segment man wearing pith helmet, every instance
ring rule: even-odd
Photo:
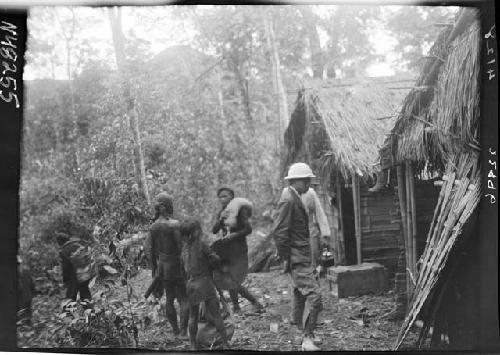
[[[314,336],[314,331],[319,314],[322,309],[321,295],[318,282],[314,276],[311,258],[310,235],[308,226],[309,222],[308,216],[300,197],[310,188],[311,178],[316,177],[309,166],[304,163],[296,163],[291,165],[285,178],[290,185],[283,190],[278,206],[278,216],[274,223],[272,232],[280,259],[284,262],[284,270],[288,275],[293,291],[293,308],[294,318],[299,321],[299,327],[303,329],[302,350],[321,350],[316,346],[321,340]]]

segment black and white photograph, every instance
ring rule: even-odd
[[[14,203],[1,209],[13,212],[13,237],[5,240],[14,248],[3,251],[2,271],[9,264],[15,274],[2,287],[9,296],[8,310],[14,317],[15,347],[22,350],[59,349],[80,352],[107,349],[166,351],[407,351],[430,350],[486,353],[500,351],[498,312],[498,206],[497,198],[498,98],[497,45],[493,1],[476,3],[319,2],[207,4],[33,3],[20,8],[0,1],[0,107],[3,137],[18,139],[18,145],[1,147],[18,161],[17,189],[3,199]],[[9,19],[10,13],[24,20],[24,30]],[[15,112],[18,129],[12,129],[7,112]]]

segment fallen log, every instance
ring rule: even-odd
[[[276,250],[275,244],[271,234],[265,235],[261,232],[259,238],[253,246],[250,248],[248,257],[249,261],[249,273],[268,271],[273,264],[275,258]]]

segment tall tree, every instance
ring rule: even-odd
[[[343,77],[350,77],[358,75],[363,75],[363,69],[372,61],[376,59],[374,49],[374,45],[370,42],[369,37],[370,30],[377,25],[376,21],[379,17],[380,13],[380,7],[358,6],[337,6],[329,7],[323,14],[318,26],[326,32],[327,38],[325,52],[325,64],[328,77],[336,77],[338,73]]]
[[[453,23],[458,7],[431,6],[429,7],[417,6],[403,6],[389,14],[387,24],[388,30],[399,40],[394,49],[400,54],[401,64],[409,69],[417,69],[423,62],[423,58],[439,32],[439,26]]]
[[[77,22],[75,14],[75,10],[72,6],[67,8],[55,9],[55,18],[61,29],[61,32],[65,42],[66,58],[66,74],[69,85],[70,93],[70,117],[72,124],[72,128],[70,136],[71,140],[75,143],[71,145],[70,153],[73,155],[74,163],[73,170],[77,170],[80,165],[80,136],[78,130],[78,122],[75,105],[75,94],[73,78],[72,51],[73,51],[74,39],[77,28]],[[59,11],[69,12],[63,16]]]
[[[317,16],[313,12],[311,6],[303,5],[305,6],[297,6],[302,16],[304,25],[306,29],[309,42],[309,47],[311,60],[311,64],[314,78],[322,79],[325,65],[325,59],[323,51],[321,47],[320,40],[317,27],[318,20]]]
[[[236,84],[235,90],[243,108],[246,120],[249,126],[253,127],[252,103],[250,86],[251,78],[261,66],[256,65],[256,61],[263,61],[262,48],[263,35],[259,32],[264,30],[254,10],[246,7],[229,6],[218,6],[208,9],[201,9],[195,17],[195,21],[199,32],[198,41],[203,49],[214,51],[224,60],[225,67]]]
[[[122,15],[120,7],[110,7],[108,10],[109,21],[111,28],[116,61],[120,75],[123,95],[126,105],[126,113],[132,133],[133,139],[134,165],[135,176],[137,180],[139,187],[142,191],[149,205],[150,203],[150,198],[147,183],[140,131],[139,126],[139,117],[134,97],[131,93],[131,84],[128,78],[127,61],[125,50],[125,43],[122,26]]]
[[[34,71],[38,74],[42,74],[41,78],[47,78],[49,73],[52,79],[56,79],[56,67],[62,64],[62,60],[58,57],[59,52],[56,48],[56,44],[58,39],[54,32],[56,31],[49,32],[49,24],[53,25],[55,22],[55,14],[52,8],[42,7],[38,7],[30,10],[28,21],[28,28],[29,26],[26,56],[27,59],[25,71],[29,72]]]
[[[274,29],[273,13],[272,11],[266,11],[263,15],[263,19],[266,32],[266,36],[268,45],[270,60],[272,64],[272,75],[274,91],[274,94],[276,98],[279,121],[279,134],[278,147],[281,147],[281,137],[288,124],[289,118],[288,105],[287,98],[281,74],[281,69],[280,58]]]

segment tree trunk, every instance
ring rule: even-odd
[[[311,56],[311,63],[313,71],[313,77],[321,79],[323,78],[323,74],[325,63],[323,52],[321,48],[320,43],[318,32],[316,26],[316,22],[314,13],[312,11],[311,7],[307,6],[299,6],[298,8],[304,20],[304,25],[306,29],[308,35],[310,52]]]
[[[250,105],[250,101],[248,87],[248,80],[244,76],[241,70],[240,66],[235,63],[233,66],[234,72],[237,78],[238,85],[241,97],[243,108],[244,106],[244,111],[247,123],[253,128],[251,110]]]
[[[71,45],[73,41],[76,27],[74,8],[69,8],[72,16],[70,26],[64,26],[57,12],[55,13],[55,17],[61,27],[64,31],[64,36],[66,48],[66,64],[67,78],[69,83],[70,95],[70,110],[71,130],[69,136],[70,146],[67,152],[71,161],[70,164],[70,171],[73,173],[78,170],[80,164],[79,157],[79,148],[80,144],[76,111],[75,102],[74,86],[72,74],[71,49]]]
[[[277,99],[277,105],[279,121],[279,126],[278,133],[279,131],[278,149],[281,145],[281,138],[285,129],[288,124],[289,116],[287,98],[281,75],[279,55],[270,11],[267,11],[263,16],[266,33],[267,41],[269,49],[273,75],[272,75],[274,91]]]
[[[130,83],[126,71],[127,65],[125,53],[124,38],[121,20],[121,10],[118,6],[113,8],[109,7],[108,14],[111,28],[116,60],[120,74],[123,96],[126,102],[126,113],[131,129],[133,138],[134,168],[135,176],[138,182],[139,187],[142,191],[146,199],[148,204],[150,204],[150,198],[147,185],[144,160],[142,148],[138,114],[134,99],[130,91]]]
[[[222,81],[220,73],[218,77],[219,81],[218,86],[219,87],[218,92],[219,113],[222,123],[226,121],[225,117],[224,106],[224,96],[222,90]],[[224,154],[225,149],[225,145],[224,128],[220,132],[221,136],[219,140],[219,160],[222,161]],[[216,186],[219,187],[224,183],[223,178],[223,166],[219,163],[215,166],[217,167],[216,176]]]

